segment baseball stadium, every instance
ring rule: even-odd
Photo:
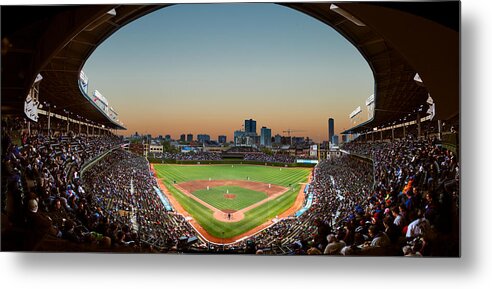
[[[168,9],[176,4],[38,6],[2,6],[2,69],[1,98],[2,120],[1,251],[220,254],[460,257],[460,2],[440,2],[342,2],[284,3],[274,4],[312,18],[333,29],[352,45],[368,64],[374,78],[374,93],[364,102],[371,113],[368,121],[354,122],[361,113],[361,107],[348,114],[353,125],[341,132],[343,142],[333,137],[333,119],[328,120],[329,141],[323,143],[291,136],[291,128],[284,131],[287,135],[273,137],[265,126],[260,136],[256,134],[256,120],[244,120],[244,129],[234,132],[234,140],[211,141],[209,135],[183,135],[177,140],[160,136],[159,140],[144,136],[122,137],[126,129],[124,115],[120,116],[99,91],[89,94],[88,77],[82,69],[93,52],[121,28],[156,11]],[[292,118],[309,117],[303,113]]]

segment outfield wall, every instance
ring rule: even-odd
[[[304,167],[311,168],[315,166],[315,164],[293,163],[284,163],[268,162],[254,161],[250,161],[239,159],[234,159],[212,160],[197,161],[185,160],[175,160],[173,159],[165,160],[147,157],[147,158],[150,163],[161,164],[220,164],[236,164],[259,165],[263,165],[281,167]]]

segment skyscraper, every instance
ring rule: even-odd
[[[331,143],[332,140],[333,135],[334,137],[334,120],[333,118],[329,118],[328,123],[328,139]]]
[[[235,132],[234,130],[234,143],[236,146],[241,145],[243,145],[245,136],[246,133],[244,131],[240,130],[236,130]]]
[[[222,144],[226,143],[227,141],[227,137],[224,135],[219,135],[218,138],[218,142]]]
[[[193,140],[193,134],[189,133],[188,135],[187,133],[187,142],[192,142]]]
[[[185,141],[186,135],[185,134],[181,134],[180,137],[180,141],[183,142]]]
[[[270,129],[266,127],[262,127],[261,130],[260,143],[262,146],[271,147],[271,129]]]
[[[245,120],[245,132],[248,133],[256,134],[256,121],[252,119],[248,119],[250,120]]]

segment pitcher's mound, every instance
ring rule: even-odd
[[[224,194],[224,197],[227,199],[232,199],[236,198],[236,195],[234,194]]]

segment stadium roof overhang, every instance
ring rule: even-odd
[[[406,113],[414,111],[424,104],[429,93],[436,104],[436,119],[447,120],[459,114],[459,2],[423,2],[404,3],[390,2],[340,3],[336,12],[331,3],[285,3],[281,4],[309,15],[331,26],[352,43],[367,61],[373,72],[375,84],[375,109],[374,118],[343,133],[363,132],[399,119]],[[165,5],[95,5],[89,6],[48,6],[38,7],[24,6],[2,7],[2,111],[22,110],[22,103],[37,74],[41,73],[43,77],[40,89],[41,101],[46,100],[57,105],[60,110],[64,108],[96,122],[115,128],[122,128],[120,124],[115,123],[88,101],[82,94],[78,84],[79,74],[86,60],[98,45],[124,25]],[[414,79],[417,72],[424,83],[419,85]],[[3,42],[5,36],[9,43]]]
[[[22,6],[2,7],[2,38],[7,37],[11,46],[4,56],[2,45],[2,112],[17,111],[22,111],[25,98],[37,74],[41,74],[43,78],[40,84],[40,103],[45,101],[51,104],[51,111],[63,115],[67,111],[110,128],[125,129],[123,125],[113,120],[91,101],[89,96],[82,91],[79,85],[79,74],[86,60],[97,47],[109,36],[128,23],[164,6],[161,5],[101,5],[79,6]]]

